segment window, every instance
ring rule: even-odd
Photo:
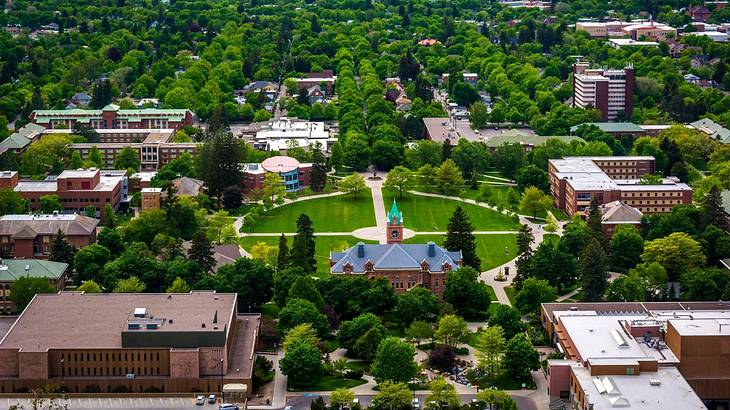
[[[628,367],[627,369],[626,367],[626,375],[634,375],[634,370],[636,370],[632,367]]]

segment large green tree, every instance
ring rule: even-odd
[[[42,277],[35,277],[23,276],[14,281],[10,288],[10,300],[15,304],[15,313],[21,313],[31,301],[36,294],[51,293],[56,292],[56,288],[50,283],[49,279]]]
[[[504,367],[511,376],[519,380],[530,379],[530,371],[537,370],[540,366],[539,352],[534,348],[525,334],[518,334],[507,342],[503,361]]]
[[[607,258],[601,245],[596,238],[591,238],[582,253],[578,267],[578,271],[581,278],[583,297],[583,301],[590,302],[601,301],[605,292],[607,285]]]
[[[414,362],[415,348],[410,344],[402,341],[398,338],[390,337],[383,340],[378,347],[376,355],[371,368],[371,372],[378,383],[386,381],[399,382],[408,382],[416,376],[418,369],[418,365]]]
[[[476,239],[473,233],[474,228],[469,218],[461,206],[458,206],[454,211],[448,222],[446,238],[443,243],[443,247],[450,251],[461,251],[462,257],[463,265],[471,267],[477,270],[481,270],[481,260],[476,251]]]
[[[313,273],[316,271],[315,248],[315,242],[314,231],[311,220],[307,214],[301,214],[297,219],[297,232],[293,239],[293,243],[290,255],[292,265],[301,267],[306,273]]]
[[[466,318],[478,318],[483,317],[491,302],[487,285],[479,280],[479,272],[471,267],[466,266],[448,273],[443,297],[444,301],[452,305],[458,314]]]

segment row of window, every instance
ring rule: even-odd
[[[94,367],[90,368],[82,367],[81,368],[75,367],[64,367],[63,371],[65,376],[121,376],[132,373],[139,375],[160,375],[160,367]]]
[[[97,361],[97,356],[99,361],[130,361],[128,360],[144,361],[148,361],[148,352],[103,353],[86,353],[83,352],[79,353],[60,353],[60,359],[76,362],[91,361]],[[160,353],[155,351],[154,355],[151,351],[149,354],[149,360],[160,360]]]

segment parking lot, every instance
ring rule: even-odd
[[[174,398],[77,398],[65,400],[59,400],[60,405],[67,404],[69,410],[82,409],[147,409],[151,410],[156,409],[200,409],[209,410],[218,409],[218,404],[195,405],[195,397],[176,397]],[[28,400],[20,399],[6,399],[4,398],[0,400],[0,408],[8,409],[11,405],[19,404],[23,405],[26,409],[32,408]]]

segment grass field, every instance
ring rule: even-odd
[[[345,195],[301,201],[275,208],[262,216],[254,226],[252,232],[296,232],[296,219],[302,213],[306,214],[311,218],[315,232],[349,232],[356,229],[375,225],[375,219],[370,190],[363,190],[356,199],[349,195]]]
[[[512,306],[515,306],[515,297],[516,293],[514,288],[510,286],[508,286],[504,288],[504,290]]]
[[[470,219],[475,230],[491,231],[500,230],[517,230],[520,226],[512,218],[482,207],[453,200],[419,196],[405,193],[402,199],[396,194],[383,190],[384,204],[387,213],[395,197],[404,218],[404,224],[406,228],[419,232],[440,231],[446,231],[449,218],[460,204]]]
[[[516,257],[517,248],[516,243],[516,236],[511,234],[490,234],[486,235],[476,235],[477,253],[481,260],[481,270],[485,271],[503,264]],[[441,235],[418,235],[403,242],[408,243],[425,243],[432,241],[439,245],[443,242],[445,237]],[[507,249],[507,254],[505,254],[505,246]]]
[[[317,271],[320,276],[325,276],[329,274],[329,255],[331,251],[340,251],[354,245],[360,240],[351,236],[318,236],[316,239],[315,258],[317,262]],[[239,239],[241,244],[248,252],[253,245],[259,242],[263,242],[270,246],[278,246],[278,237],[243,237]],[[293,237],[287,237],[289,246],[291,249]],[[368,243],[377,243],[373,241],[362,241]]]

